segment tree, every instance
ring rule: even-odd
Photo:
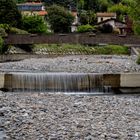
[[[47,29],[48,29],[46,22],[43,18],[37,15],[33,15],[35,16],[23,16],[22,21],[22,29],[28,31],[30,33],[47,33]]]
[[[134,30],[135,33],[140,35],[140,0],[135,0],[135,2],[134,0],[132,4],[131,2],[130,9],[130,15],[133,20]]]
[[[112,6],[113,7],[108,8],[108,11],[111,12],[115,12],[117,14],[117,18],[120,20],[123,20],[124,15],[128,14],[129,10],[129,7],[126,6],[121,3],[117,4]]]
[[[12,0],[0,0],[0,24],[4,24],[4,23],[8,24],[12,26],[19,27],[21,23],[21,15],[17,8],[16,3]]]
[[[48,11],[48,19],[51,26],[51,29],[55,32],[59,32],[63,33],[66,32],[70,32],[72,21],[73,23],[74,18],[70,12],[68,11],[63,7],[55,5],[51,5],[53,6],[49,7],[47,11]]]
[[[94,25],[96,20],[96,16],[94,12],[94,11],[89,10],[89,11],[82,10],[79,15],[80,22],[82,25],[91,24],[89,25]]]

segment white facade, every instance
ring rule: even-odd
[[[111,18],[116,19],[116,13],[98,13],[96,14],[97,18],[97,23],[110,19],[113,19]]]

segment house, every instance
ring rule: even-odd
[[[44,16],[48,13],[45,11],[45,8],[43,4],[44,3],[38,2],[29,2],[25,3],[17,4],[18,10],[21,11],[22,14],[25,15],[35,15]]]
[[[116,19],[116,13],[109,13],[105,12],[103,13],[97,13],[96,15],[97,19],[97,23],[110,19],[114,19],[112,18]]]
[[[77,30],[77,28],[79,25],[78,15],[76,11],[73,11],[71,12],[74,17],[74,20],[71,26],[71,32],[76,32]]]
[[[127,25],[126,23],[113,18],[109,18],[111,19],[107,19],[103,21],[97,23],[97,26],[103,26],[105,24],[110,24],[113,28],[114,30],[118,30],[120,34],[125,34],[126,33]]]

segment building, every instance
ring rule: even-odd
[[[25,3],[17,4],[18,10],[21,11],[22,14],[25,15],[35,15],[44,16],[48,13],[45,11],[45,8],[43,4],[44,3],[38,2],[29,2]]]
[[[78,17],[78,13],[75,11],[73,11],[71,12],[74,17],[74,20],[71,26],[71,32],[76,32],[77,31],[77,27],[80,25],[79,22]]]
[[[97,13],[96,15],[97,19],[97,23],[110,19],[116,19],[116,13]]]
[[[125,34],[126,33],[127,25],[126,23],[113,18],[109,19],[107,19],[103,21],[97,23],[98,26],[103,26],[105,24],[109,24],[114,28],[112,29],[117,31],[118,30],[120,34]]]

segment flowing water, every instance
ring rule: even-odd
[[[9,81],[8,85],[12,91],[39,91],[64,92],[103,92],[103,83],[103,75],[101,74],[97,74],[87,73],[89,74],[83,73],[19,73],[21,72],[15,73],[13,72],[8,75],[8,77],[7,81]]]

